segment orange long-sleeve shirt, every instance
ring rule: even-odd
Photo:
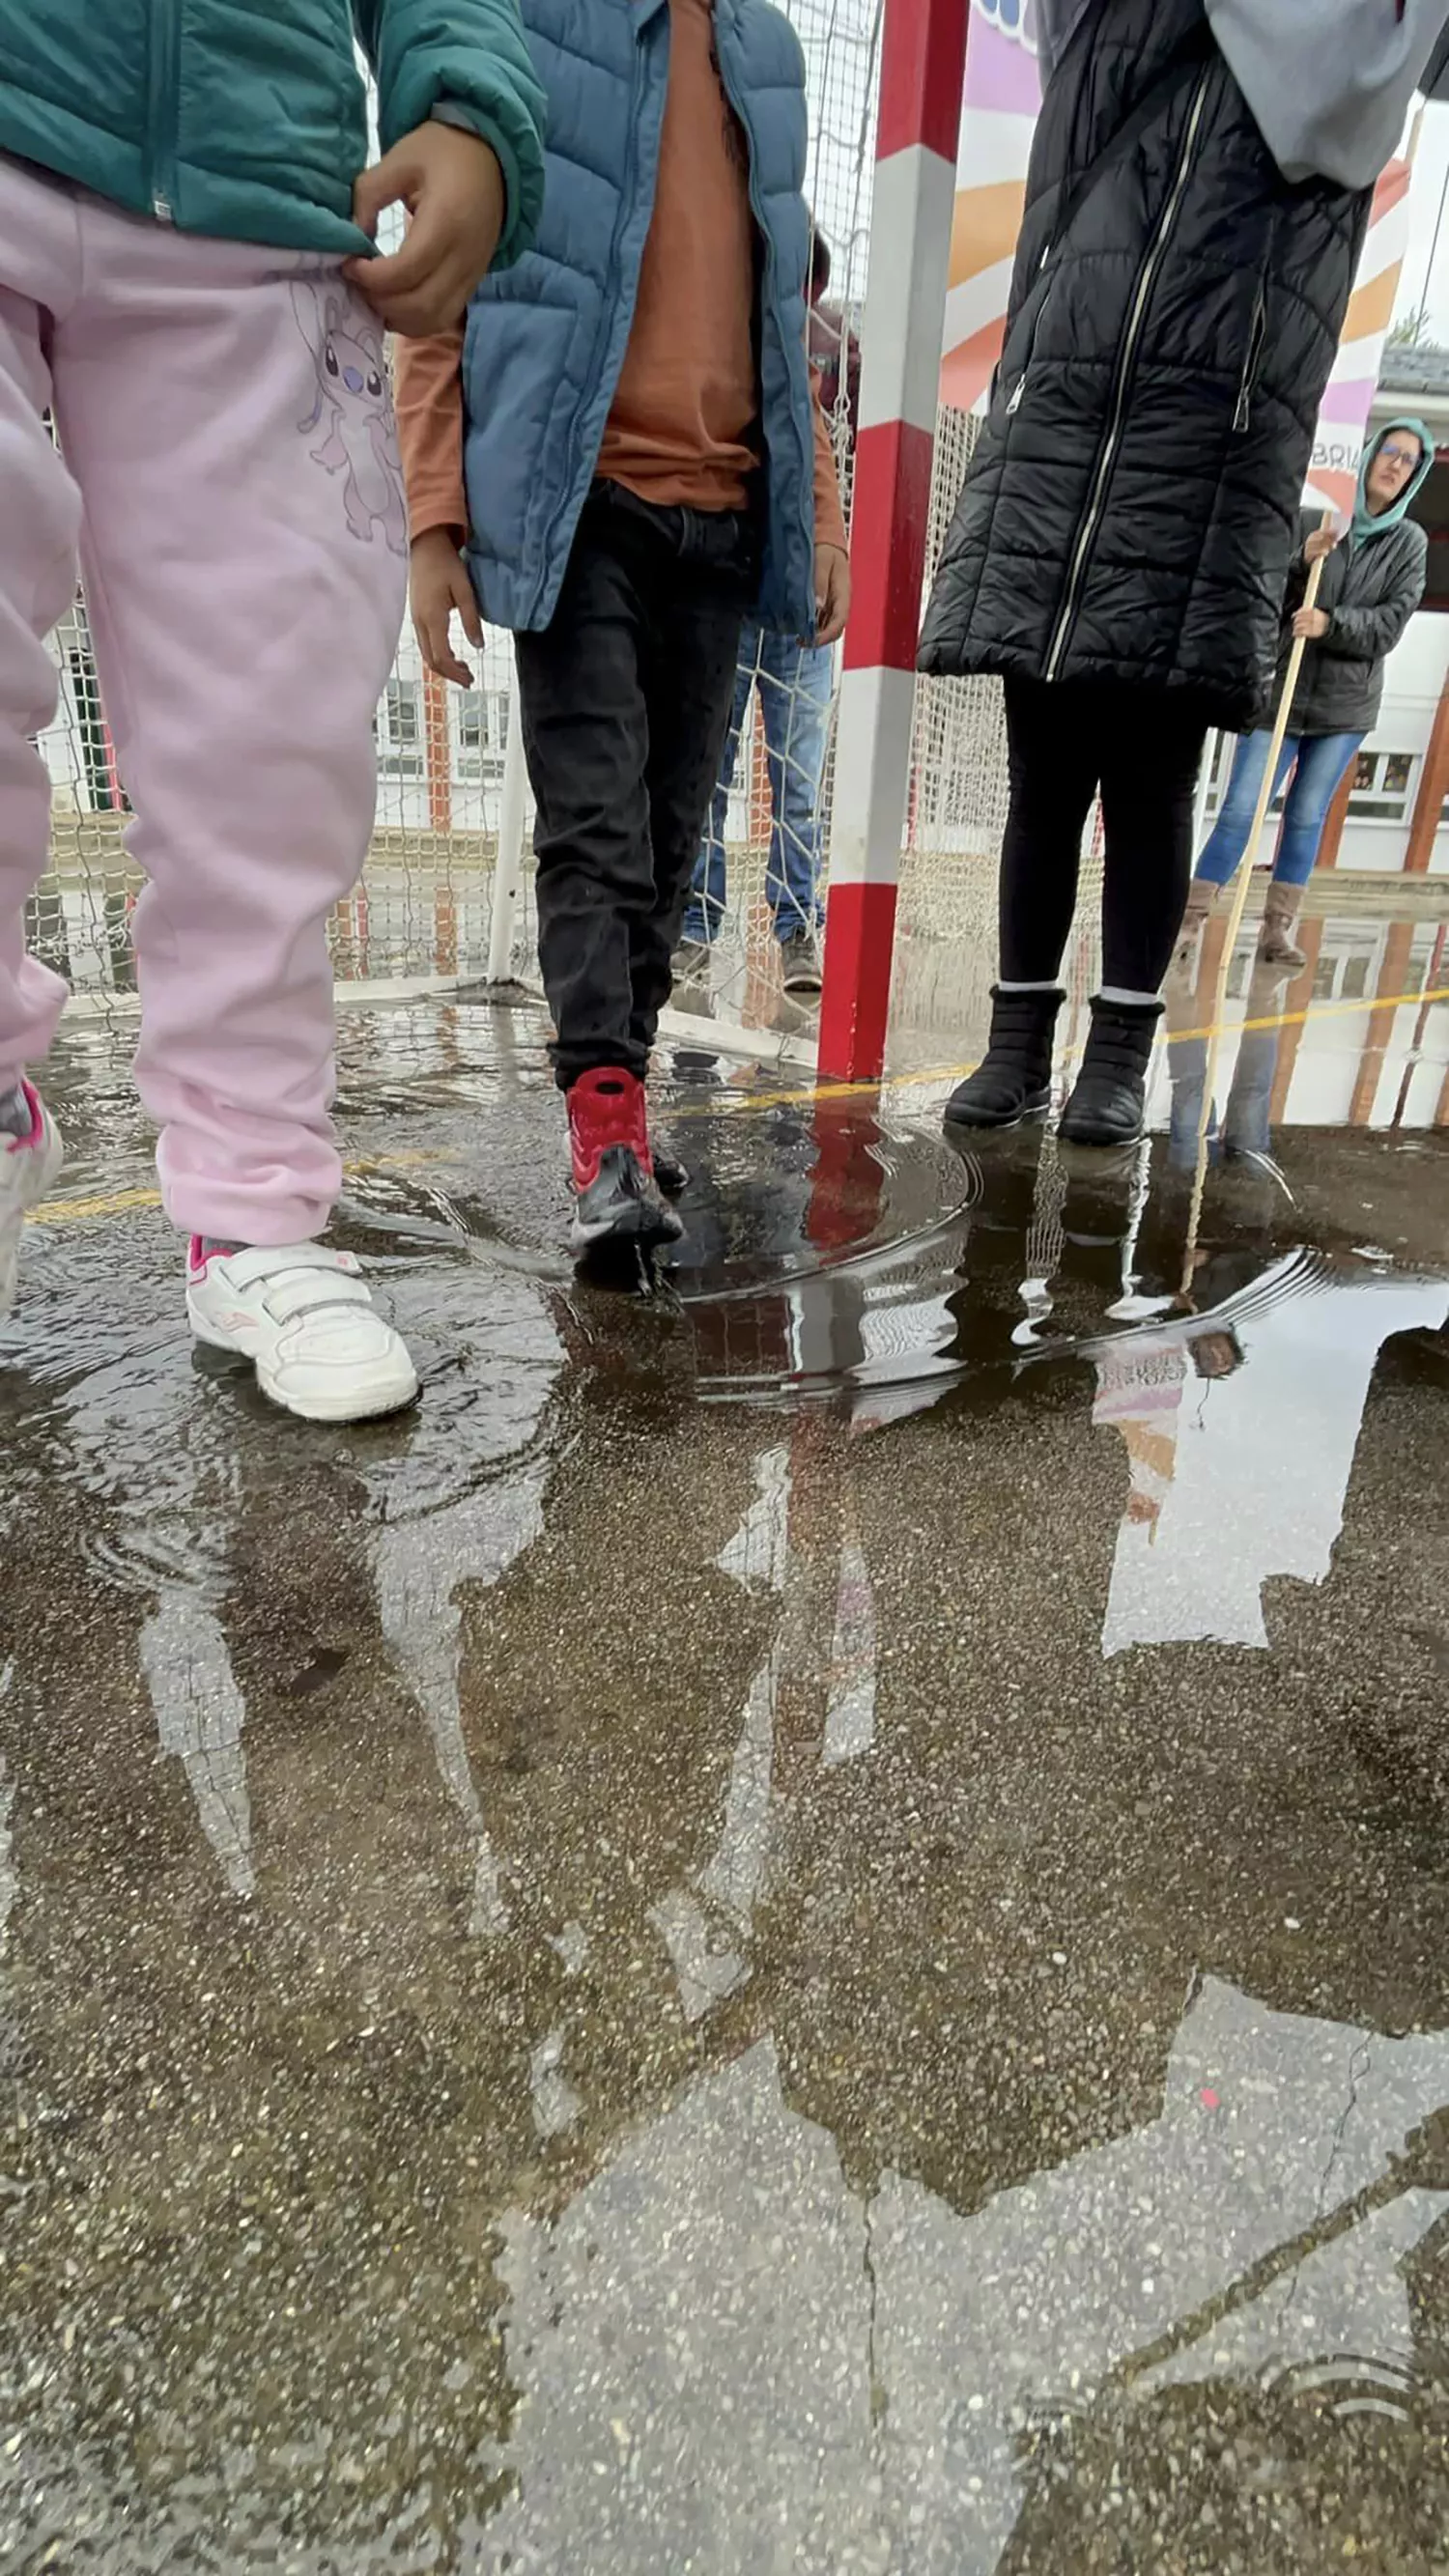
[[[598,459],[598,473],[654,503],[721,509],[742,507],[757,457],[750,440],[759,405],[754,349],[755,246],[745,142],[723,89],[715,56],[711,0],[671,0],[671,53],[653,213],[642,260],[632,327]],[[396,352],[396,402],[412,535],[443,526],[461,543],[467,527],[463,466],[462,325],[428,340],[402,340]],[[821,545],[846,543],[834,454],[817,394],[814,406],[816,536]]]

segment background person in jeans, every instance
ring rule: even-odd
[[[651,11],[522,0],[523,25],[547,94],[546,189],[538,245],[505,280],[484,282],[462,328],[401,354],[397,399],[411,522],[413,620],[429,667],[464,685],[472,678],[448,641],[452,608],[477,642],[480,614],[515,631],[523,736],[535,801],[540,966],[554,1022],[554,1075],[568,1102],[575,1252],[614,1238],[645,1245],[679,1238],[683,1226],[658,1186],[683,1187],[683,1173],[653,1156],[643,1089],[694,857],[726,733],[744,615],[795,633],[843,625],[844,555],[816,539],[826,487],[838,514],[833,457],[806,355],[810,215],[801,192],[808,144],[803,59],[797,36],[769,0],[673,0]]]
[[[770,632],[752,619],[743,629],[733,705],[707,830],[699,851],[674,970],[677,982],[704,974],[726,907],[725,827],[739,744],[752,694],[757,686],[765,734],[772,822],[766,890],[782,955],[784,990],[816,993],[820,988],[822,834],[821,798],[834,683],[833,645]],[[825,303],[832,260],[825,238],[816,231],[811,244],[809,349],[825,416],[833,420],[844,397],[851,438],[855,432],[859,378],[859,345],[837,309]],[[845,550],[847,540],[834,477],[819,492],[817,543]]]
[[[1301,897],[1316,862],[1327,812],[1345,772],[1377,719],[1382,696],[1384,661],[1424,596],[1428,546],[1423,530],[1405,514],[1432,468],[1435,443],[1423,423],[1408,417],[1390,422],[1363,456],[1355,506],[1345,542],[1320,527],[1316,511],[1300,515],[1301,549],[1290,574],[1277,687],[1281,688],[1295,636],[1308,639],[1274,784],[1275,793],[1292,770],[1273,873],[1265,904],[1259,954],[1266,962],[1297,971],[1306,962],[1293,937]],[[1189,890],[1183,936],[1191,938],[1208,914],[1218,888],[1230,882],[1245,856],[1271,740],[1269,728],[1240,736],[1223,804]],[[1300,606],[1310,563],[1326,555],[1317,604],[1311,611]]]

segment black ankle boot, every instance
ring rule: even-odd
[[[1144,1132],[1147,1071],[1162,1003],[1120,1004],[1093,997],[1091,1004],[1091,1027],[1078,1077],[1062,1114],[1058,1134],[1067,1142],[1097,1146],[1112,1146],[1136,1142]]]
[[[979,1127],[1010,1127],[1027,1118],[1044,1115],[1049,1107],[1053,1036],[1058,1013],[1065,996],[1060,987],[1016,992],[994,986],[991,1030],[987,1054],[978,1069],[953,1092],[943,1112],[947,1124]]]

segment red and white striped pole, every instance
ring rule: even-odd
[[[969,0],[885,0],[870,256],[862,336],[862,371],[852,527],[853,602],[839,694],[826,952],[819,1049],[820,1071],[831,1078],[874,1081],[884,1063],[898,879],[909,778],[916,650],[920,620],[954,198]]]

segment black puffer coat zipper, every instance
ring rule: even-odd
[[[1256,721],[1272,680],[1281,607],[1317,414],[1347,303],[1370,200],[1322,179],[1289,186],[1278,170],[1210,32],[1201,0],[1116,0],[1086,20],[1050,80],[1035,138],[1002,364],[942,555],[923,628],[920,667],[933,672],[995,671],[1056,682],[1107,680],[1192,692],[1209,720],[1238,729]]]

